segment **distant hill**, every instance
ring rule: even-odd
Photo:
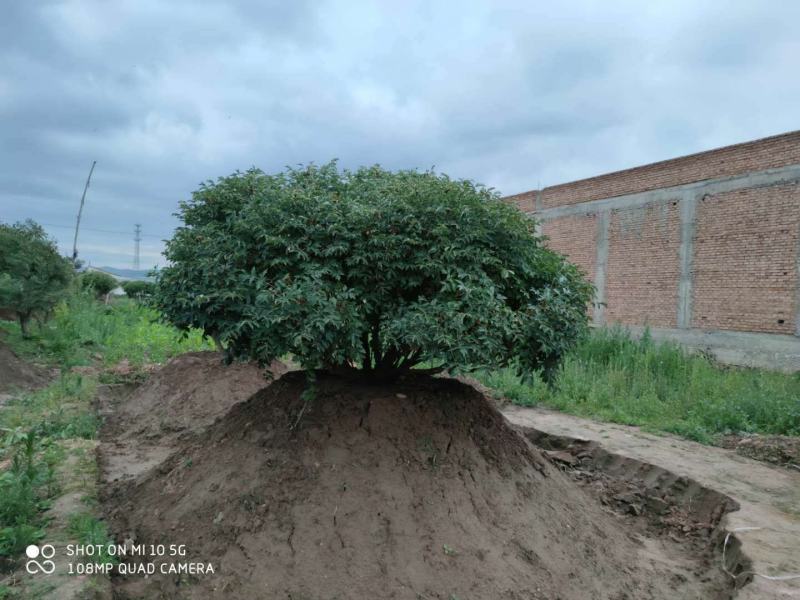
[[[97,267],[96,269],[110,274],[120,279],[129,280],[153,281],[153,277],[148,277],[149,270],[142,270],[126,269],[105,266],[101,267]]]

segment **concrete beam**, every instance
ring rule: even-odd
[[[599,326],[605,324],[605,302],[606,298],[605,287],[609,244],[608,242],[609,234],[610,210],[602,210],[597,217],[595,268],[594,284],[596,289],[594,304],[593,319],[593,324]]]
[[[800,337],[800,227],[798,227],[798,244],[795,259],[795,265],[797,272],[797,277],[795,301],[795,335]]]
[[[707,180],[676,186],[637,193],[534,211],[536,218],[544,221],[568,216],[599,213],[600,211],[627,208],[632,208],[672,201],[690,194],[702,196],[708,194],[718,194],[735,190],[774,186],[774,185],[800,182],[800,165],[792,165],[779,168],[771,169],[725,178]]]
[[[680,273],[679,277],[677,307],[677,327],[681,329],[691,328],[692,314],[693,274],[692,269],[695,226],[695,216],[697,195],[692,191],[686,191],[680,201],[680,226],[681,236],[679,252]]]

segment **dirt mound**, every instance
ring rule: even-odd
[[[108,483],[137,477],[157,466],[179,448],[179,440],[201,434],[205,429],[234,405],[245,400],[270,383],[268,376],[276,376],[286,370],[286,366],[276,360],[267,371],[252,363],[223,364],[221,354],[214,352],[196,352],[178,356],[150,375],[145,383],[131,390],[126,386],[107,386],[98,393],[101,414],[105,417],[100,437],[105,441],[98,456],[103,478]]]
[[[617,520],[543,457],[525,438],[514,431],[483,395],[458,381],[415,377],[389,387],[357,385],[333,378],[320,378],[315,399],[304,401],[305,379],[301,373],[289,373],[242,403],[138,482],[116,491],[106,504],[117,537],[139,544],[186,544],[187,558],[153,559],[157,573],[147,578],[132,576],[116,579],[116,597],[336,599],[390,598],[459,599],[709,598],[709,590],[697,577],[690,581],[671,563],[655,559],[651,547],[620,528]],[[163,565],[194,562],[213,565],[214,574],[160,574]]]
[[[729,435],[722,439],[720,445],[725,448],[735,450],[738,454],[761,461],[790,468],[796,470],[800,470],[800,437],[786,436],[769,436],[755,435],[743,436]]]
[[[248,398],[268,384],[267,371],[252,363],[234,363],[226,366],[218,352],[195,352],[177,356],[156,372],[123,403],[119,406],[115,420],[127,428],[125,435],[134,435],[138,438],[161,438],[170,434],[188,432],[197,434],[226,412],[235,404]],[[274,378],[287,370],[281,362],[275,361],[268,371]]]
[[[9,348],[3,344],[0,344],[0,393],[4,393],[11,392],[18,389],[33,389],[45,385],[47,381],[47,371],[39,367],[30,364],[21,359]]]

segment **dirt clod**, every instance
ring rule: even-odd
[[[770,436],[754,435],[744,436],[730,435],[723,438],[720,444],[724,448],[735,450],[737,454],[772,464],[782,466],[800,472],[800,437],[792,436]]]

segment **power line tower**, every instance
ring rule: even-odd
[[[133,266],[134,270],[140,270],[140,253],[141,231],[141,224],[135,224],[135,235],[134,239],[135,245]]]

